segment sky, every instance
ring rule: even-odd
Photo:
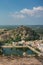
[[[43,25],[43,0],[0,0],[0,25]]]

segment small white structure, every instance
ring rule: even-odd
[[[23,41],[22,39],[21,43],[25,43],[24,39]]]
[[[43,44],[38,44],[39,51],[40,49],[42,53],[43,51]]]
[[[26,52],[23,52],[23,56],[26,56]]]
[[[16,42],[11,42],[14,44]]]
[[[17,42],[12,42],[13,47],[14,46],[18,44]]]
[[[17,43],[22,45],[26,42],[24,40],[20,41]]]

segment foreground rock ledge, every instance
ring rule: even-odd
[[[16,57],[18,56],[14,57],[9,57],[3,56],[5,57],[0,56],[0,65],[43,65],[43,62],[40,62],[37,58],[33,57]]]

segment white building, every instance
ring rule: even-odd
[[[38,44],[38,47],[41,52],[43,52],[43,44],[41,43],[42,44]]]

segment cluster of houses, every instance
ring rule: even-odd
[[[42,40],[30,41],[25,42],[23,39],[22,41],[16,42],[12,42],[13,47],[15,45],[24,46],[29,45],[35,48],[38,48],[42,53],[43,51],[43,40]]]

